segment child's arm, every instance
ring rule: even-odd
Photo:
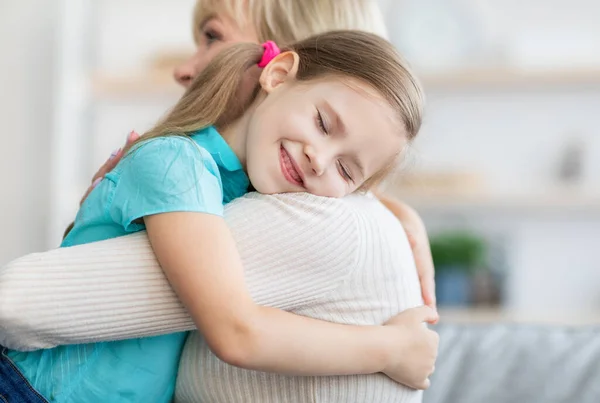
[[[218,217],[204,214],[176,212],[145,217],[149,238],[156,256],[175,291],[188,310],[212,351],[225,362],[244,368],[297,375],[339,375],[384,372],[395,380],[404,380],[405,368],[399,369],[393,352],[397,343],[406,333],[401,327],[387,326],[368,326],[358,327],[328,323],[295,315],[276,309],[256,305],[248,293],[244,280],[243,269],[234,241],[224,220]]]

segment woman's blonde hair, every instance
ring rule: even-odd
[[[280,44],[292,43],[316,34],[334,30],[362,30],[387,38],[383,16],[376,0],[198,0],[195,7],[193,29],[194,37],[198,43],[202,34],[199,28],[205,20],[217,13],[222,13],[234,19],[241,28],[251,23],[257,33],[259,41],[273,40]]]
[[[395,110],[399,128],[403,128],[409,142],[417,135],[422,122],[423,94],[419,83],[395,49],[388,41],[374,34],[358,31],[333,31],[311,37],[286,47],[281,51],[293,51],[299,55],[299,63],[296,80],[307,83],[312,80],[330,77],[353,78],[372,87]],[[256,79],[253,93],[244,99],[240,95],[241,84],[250,77],[248,73],[261,59],[263,52],[262,46],[250,43],[243,43],[226,48],[197,76],[190,87],[167,116],[152,129],[141,137],[139,141],[167,135],[189,135],[211,125],[223,128],[239,118],[255,100],[261,86]],[[381,173],[376,180],[385,174]]]

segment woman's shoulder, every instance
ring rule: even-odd
[[[385,207],[375,196],[370,195],[364,196],[353,195],[346,198],[347,208],[351,209],[357,220],[357,223],[363,236],[363,242],[369,245],[380,244],[382,248],[393,249],[395,253],[400,251],[404,255],[411,255],[410,247],[406,233],[401,223],[392,212]]]
[[[332,198],[317,196],[307,193],[290,193],[267,195],[251,192],[231,203],[229,208],[235,215],[237,210],[253,211],[258,210],[276,212],[282,215],[297,216],[305,218],[304,222],[306,226],[310,226],[311,222],[318,221],[326,221],[332,224],[343,221],[355,225],[378,225],[383,222],[392,221],[391,227],[401,230],[401,225],[387,209],[374,197],[370,195],[351,195],[344,198]]]
[[[333,216],[353,214],[354,212],[359,213],[379,208],[381,204],[378,200],[366,195],[352,195],[341,198],[334,198],[318,196],[308,193],[299,192],[297,193],[286,193],[267,195],[255,192],[251,192],[234,202],[248,206],[251,205],[269,205],[275,208],[286,209],[291,211],[306,212],[316,214]]]
[[[251,192],[229,204],[226,209],[230,211],[229,215],[236,216],[242,214],[247,217],[247,213],[271,217],[271,222],[275,220],[294,222],[294,230],[310,231],[315,228],[315,224],[319,222],[319,227],[326,222],[332,232],[339,227],[356,226],[356,214],[360,209],[351,202],[344,199],[339,199],[316,196],[308,193],[290,193],[267,195]]]
[[[284,226],[298,237],[318,239],[323,248],[329,249],[333,245],[339,245],[342,238],[345,250],[344,254],[352,254],[356,260],[355,265],[361,266],[360,260],[372,256],[374,249],[396,256],[393,260],[399,260],[401,256],[403,261],[412,259],[412,254],[406,234],[399,220],[375,197],[369,194],[355,194],[340,199],[315,196],[307,193],[291,193],[266,196],[256,193],[250,193],[234,202],[231,211],[235,217],[251,211],[262,217],[270,217],[269,223],[259,224],[266,227],[275,222]],[[226,219],[228,212],[228,207],[226,207]]]
[[[321,267],[327,267],[331,270],[341,270],[347,274],[355,269],[358,258],[360,235],[357,224],[357,218],[354,208],[344,200],[316,196],[306,193],[295,193],[268,195],[250,193],[225,205],[225,218],[239,245],[253,245],[257,243],[270,246],[270,258],[278,254],[277,260],[289,263],[290,268],[296,269],[297,262],[308,262]],[[244,254],[244,247],[239,249]]]
[[[225,217],[233,230],[239,227],[255,233],[262,232],[268,237],[277,238],[280,232],[291,233],[298,239],[306,240],[313,239],[318,240],[320,250],[332,248],[336,245],[343,246],[343,255],[352,255],[355,260],[375,245],[385,248],[396,243],[406,244],[406,236],[400,223],[377,199],[368,195],[353,195],[340,199],[321,197],[305,193],[293,193],[270,195],[264,195],[257,193],[250,193],[225,206]],[[263,217],[270,217],[266,221]]]

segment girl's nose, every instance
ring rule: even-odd
[[[311,169],[316,176],[322,176],[326,169],[326,161],[323,154],[316,151],[315,148],[309,145],[305,145],[304,152],[309,162]]]

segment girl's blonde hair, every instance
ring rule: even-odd
[[[410,142],[417,134],[422,122],[423,93],[417,80],[395,49],[388,41],[374,34],[358,31],[333,31],[314,36],[286,47],[281,51],[293,51],[299,55],[299,63],[296,80],[307,83],[312,80],[330,77],[353,78],[368,85],[377,91],[396,113],[399,127],[403,128]],[[212,125],[222,128],[239,118],[252,103],[261,89],[257,79],[252,95],[242,99],[240,91],[243,81],[248,79],[248,71],[258,63],[264,53],[261,44],[243,43],[226,48],[198,75],[190,87],[167,116],[138,141],[168,135],[189,135],[199,130]],[[376,180],[380,179],[382,172]]]
[[[384,19],[376,0],[198,0],[195,7],[193,29],[194,37],[199,44],[201,33],[199,28],[205,20],[218,13],[222,13],[234,19],[241,28],[251,24],[257,32],[259,41],[273,40],[280,44],[288,44],[321,33],[334,30],[362,30],[387,38]]]

